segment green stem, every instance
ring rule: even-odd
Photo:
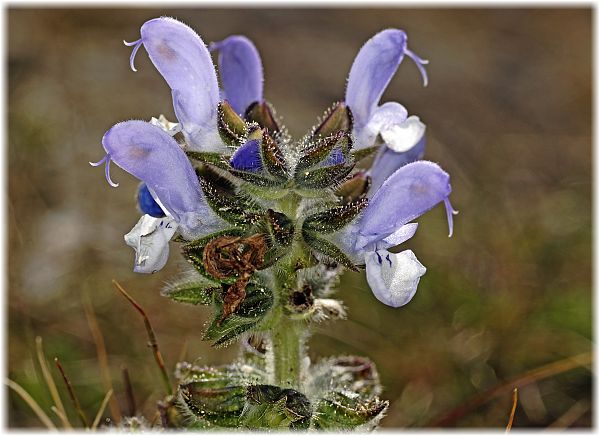
[[[301,322],[293,320],[286,316],[281,314],[279,321],[274,327],[271,334],[272,345],[272,349],[274,360],[274,380],[277,385],[283,387],[296,389],[300,389],[301,367],[304,356],[303,326]]]
[[[271,343],[273,356],[274,376],[274,383],[282,387],[300,389],[301,368],[305,352],[304,343],[306,324],[301,321],[292,319],[285,314],[284,307],[288,302],[290,288],[296,283],[296,271],[295,266],[298,260],[305,257],[301,245],[295,243],[290,248],[291,254],[286,262],[284,262],[276,277],[277,287],[277,294],[274,321],[271,328]],[[280,210],[296,222],[298,208],[302,198],[292,191],[291,193],[279,201]]]

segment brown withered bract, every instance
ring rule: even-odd
[[[236,282],[228,287],[223,298],[223,313],[218,323],[220,324],[226,317],[235,312],[246,296],[245,289],[253,272],[262,266],[267,248],[265,234],[255,234],[246,238],[231,236],[222,236],[214,239],[207,244],[203,253],[203,261],[207,272],[217,279],[223,279],[238,275]]]
[[[246,296],[246,292],[245,288],[249,281],[251,273],[242,273],[241,277],[227,289],[223,298],[223,312],[218,322],[219,326],[223,320],[233,313],[235,313],[240,304],[242,303]]]

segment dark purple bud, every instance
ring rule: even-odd
[[[262,170],[262,163],[260,153],[260,140],[252,139],[237,149],[230,161],[231,166],[235,169],[244,171],[255,172]]]
[[[345,163],[346,161],[342,151],[340,148],[335,148],[328,157],[323,163],[324,166],[329,166],[341,164]]]
[[[139,185],[137,196],[138,206],[142,214],[146,214],[156,218],[161,218],[167,216],[162,209],[152,196],[148,188],[144,182]]]

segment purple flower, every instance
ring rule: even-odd
[[[407,110],[398,102],[389,102],[379,106],[380,99],[403,59],[405,55],[414,60],[423,77],[424,85],[427,86],[427,75],[423,65],[429,62],[420,58],[407,48],[407,37],[405,31],[394,29],[387,29],[375,35],[362,47],[354,61],[349,75],[346,93],[346,102],[352,111],[354,118],[355,149],[367,148],[376,145],[378,135],[382,139],[385,145],[380,148],[377,159],[370,172],[375,180],[374,186],[378,186],[399,167],[404,164],[421,158],[424,144],[425,125],[415,116],[408,117]],[[416,147],[420,147],[419,151],[412,151]]]
[[[233,35],[220,42],[212,43],[209,47],[209,51],[219,51],[218,61],[222,87],[222,99],[227,100],[238,114],[243,115],[248,107],[255,102],[263,102],[263,70],[261,60],[257,49],[249,39],[243,36]]]
[[[386,180],[370,201],[360,220],[360,227],[355,247],[357,249],[363,249],[371,244],[374,244],[392,235],[404,225],[415,219],[431,209],[440,202],[445,202],[449,227],[451,237],[453,226],[452,209],[448,198],[451,192],[451,187],[449,181],[449,175],[436,164],[428,161],[418,161],[406,165],[402,167]]]
[[[172,91],[174,110],[185,137],[191,149],[196,150],[221,152],[227,149],[219,136],[217,126],[217,110],[220,99],[216,72],[209,53],[203,41],[191,28],[172,18],[163,17],[146,21],[141,28],[141,39],[125,44],[134,47],[130,60],[131,68],[135,71],[134,60],[139,48],[143,45],[152,62],[168,84]]]
[[[134,270],[138,272],[153,272],[163,267],[168,255],[168,242],[177,228],[185,235],[196,236],[223,228],[223,222],[212,211],[205,201],[198,179],[186,155],[171,135],[159,127],[144,121],[133,120],[117,124],[108,130],[101,141],[107,155],[94,166],[106,161],[107,169],[107,177],[109,181],[108,164],[111,160],[123,169],[142,181],[152,198],[168,218],[158,218],[142,208],[145,214],[134,228],[125,238],[128,244],[136,249],[136,262]],[[145,254],[141,254],[142,248]]]
[[[136,226],[125,237],[126,242],[136,250],[136,261],[134,270],[138,272],[153,272],[163,267],[168,256],[168,242],[177,228],[186,238],[194,238],[223,228],[225,224],[207,205],[194,170],[182,149],[172,137],[178,130],[182,132],[190,150],[224,152],[228,149],[219,136],[217,123],[219,92],[215,68],[205,44],[194,31],[182,23],[170,18],[163,17],[147,21],[141,28],[141,39],[125,45],[134,46],[130,59],[131,68],[135,71],[134,59],[140,47],[144,47],[153,63],[172,90],[174,109],[180,126],[154,119],[150,123],[139,121],[129,121],[117,124],[106,133],[102,142],[107,155],[93,166],[105,164],[106,178],[113,187],[119,186],[110,179],[110,162],[114,161],[119,166],[145,183],[138,196],[139,205],[144,214]],[[235,76],[234,55],[223,57],[223,66],[227,76],[225,81],[232,90],[230,95],[235,98],[236,93]],[[241,95],[254,97],[251,92],[240,91]],[[224,48],[239,44],[224,44]],[[262,95],[262,78],[260,91]]]
[[[363,258],[366,266],[368,282],[377,299],[395,308],[408,303],[414,294],[420,278],[426,271],[410,250],[395,254],[386,250],[404,242],[412,237],[416,231],[417,224],[411,222],[443,201],[446,208],[450,237],[453,230],[453,210],[449,200],[451,190],[449,175],[436,164],[428,161],[420,161],[407,164],[396,170],[381,186],[371,198],[368,206],[357,221],[336,235],[335,240],[357,263]]]
[[[412,238],[418,225],[410,222],[440,203],[444,201],[451,236],[453,225],[452,216],[455,212],[450,205],[449,197],[451,190],[448,174],[434,163],[418,160],[423,157],[425,145],[425,126],[417,116],[408,116],[407,110],[398,102],[390,102],[379,105],[380,99],[406,54],[414,61],[422,74],[424,86],[428,85],[424,65],[429,62],[422,59],[407,48],[407,36],[403,30],[387,29],[375,35],[362,47],[354,61],[349,76],[345,100],[354,115],[354,126],[355,148],[360,149],[376,146],[382,141],[368,174],[371,178],[371,186],[368,195],[371,201],[359,219],[336,236],[335,240],[357,263],[363,259],[366,266],[368,282],[376,297],[387,305],[398,307],[408,303],[415,293],[420,278],[426,270],[409,249],[400,253],[391,253],[386,250]]]

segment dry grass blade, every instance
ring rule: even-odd
[[[55,363],[60,372],[65,383],[67,387],[68,392],[75,408],[82,423],[85,428],[89,427],[88,421],[82,409],[78,399],[68,378],[65,373],[63,368],[58,359],[59,358],[55,358]]]
[[[518,389],[514,387],[512,395],[512,405],[511,410],[506,428],[506,433],[507,433],[511,430],[513,423],[517,405],[518,401]]]
[[[18,384],[10,379],[6,379],[5,384],[16,392],[28,405],[44,425],[50,430],[56,431],[57,429],[55,425],[32,397]]]
[[[63,404],[56,385],[49,369],[45,355],[43,351],[43,343],[42,338],[38,336],[35,338],[37,358],[45,381],[47,385],[57,410],[55,412],[60,419],[65,429],[71,429],[73,428],[69,421]]]
[[[160,352],[154,331],[148,318],[145,312],[141,307],[124,289],[116,280],[112,280],[113,284],[116,288],[134,307],[142,316],[144,320],[144,324],[149,338],[149,344],[153,350],[154,356],[160,371],[166,390],[169,395],[173,395],[173,389],[172,389],[168,374],[165,367],[164,361]]]
[[[476,395],[466,402],[437,419],[426,425],[429,427],[445,427],[450,426],[462,417],[471,411],[493,399],[509,392],[515,387],[520,388],[539,380],[557,375],[575,368],[590,365],[592,358],[592,353],[588,352],[539,367],[511,380],[507,382],[501,383],[481,393]]]
[[[548,427],[548,429],[555,430],[563,430],[568,428],[572,425],[591,408],[590,402],[586,399],[577,402],[570,408],[561,416]]]
[[[104,339],[98,324],[93,307],[88,295],[84,293],[82,297],[82,302],[87,321],[95,343],[104,389],[108,391],[114,391],[112,383]],[[111,397],[110,406],[111,416],[117,423],[121,421],[121,413],[117,401],[115,397]]]
[[[111,388],[106,394],[103,400],[94,420],[92,424],[91,429],[92,431],[96,430],[100,422],[102,415],[103,414],[105,410],[107,405],[112,397],[113,391]]]
[[[129,371],[126,367],[122,367],[122,375],[123,381],[125,388],[127,402],[128,408],[128,416],[136,416],[136,409],[135,398],[133,393],[133,389],[129,375]]]
[[[51,410],[63,421],[68,419],[64,413],[59,410],[56,406],[51,406]],[[72,429],[72,427],[69,428]]]

